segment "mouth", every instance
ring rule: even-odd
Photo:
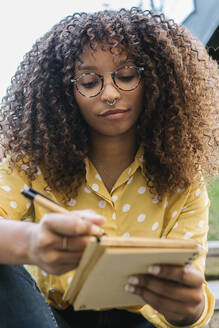
[[[125,113],[126,113],[130,110],[128,109],[112,109],[114,110],[109,110],[105,111],[101,114],[99,115],[102,117],[110,117],[115,116],[119,117],[125,115]]]

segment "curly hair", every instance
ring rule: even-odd
[[[31,180],[35,179],[38,166],[42,169],[46,180],[50,187],[63,192],[67,198],[77,193],[78,188],[85,179],[85,167],[84,160],[88,155],[88,127],[75,100],[71,79],[74,75],[75,63],[82,53],[85,47],[104,42],[110,46],[111,50],[117,47],[125,48],[136,64],[145,67],[143,75],[144,95],[144,107],[139,119],[137,131],[140,143],[144,146],[145,172],[149,187],[161,196],[168,190],[174,190],[178,187],[185,188],[196,181],[200,181],[202,176],[211,176],[218,173],[218,132],[219,103],[218,99],[219,79],[217,63],[210,58],[204,46],[187,31],[185,27],[177,25],[171,20],[165,20],[164,14],[156,15],[149,11],[132,8],[131,10],[103,11],[91,14],[77,13],[65,18],[35,43],[32,48],[24,57],[14,76],[2,102],[1,113],[1,144],[3,148],[3,155],[9,157],[10,166],[21,169],[25,163],[26,173]]]

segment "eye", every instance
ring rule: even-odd
[[[120,75],[116,77],[118,78],[118,79],[123,82],[129,82],[135,78],[135,76],[133,75],[125,75],[127,76],[123,75]]]
[[[81,87],[82,85],[83,87],[88,89],[91,88],[95,87],[98,83],[98,81],[90,81],[92,82],[87,82],[81,83]]]
[[[89,74],[86,74],[82,76],[78,79],[78,83],[79,87],[84,87],[82,88],[90,89],[95,87],[99,85],[100,83],[100,79],[97,74],[93,74],[87,73]]]
[[[127,83],[132,81],[132,80],[136,79],[138,74],[137,73],[135,69],[133,68],[124,68],[116,72],[116,79],[117,79],[122,82],[127,82]]]

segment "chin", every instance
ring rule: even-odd
[[[108,130],[97,131],[98,133],[99,134],[103,136],[117,137],[129,134],[129,133],[134,130],[132,128],[126,129],[120,127],[120,128]]]

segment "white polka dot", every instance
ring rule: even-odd
[[[141,186],[138,190],[139,195],[140,194],[144,194],[146,190],[147,189],[143,186]]]
[[[131,207],[130,204],[125,204],[122,209],[123,212],[128,212],[129,211]]]
[[[191,214],[194,214],[196,212],[193,210],[187,213]]]
[[[143,155],[139,158],[139,162],[144,162],[144,160]]]
[[[25,189],[23,190],[25,190],[29,189],[29,185],[28,187],[25,183],[23,187],[21,190]]]
[[[69,202],[67,204],[70,206],[75,206],[76,204],[76,200],[72,198],[71,198]]]
[[[50,194],[52,190],[51,187],[48,186],[45,188],[46,192]]]
[[[4,165],[7,160],[5,158],[1,161],[0,162],[1,167],[3,165]]]
[[[122,237],[129,238],[130,237],[130,233],[129,232],[125,232],[122,236]]]
[[[127,182],[127,184],[130,184],[133,180],[133,176],[131,176]]]
[[[10,205],[12,208],[16,208],[17,207],[17,203],[15,201],[11,201],[10,204]]]
[[[173,227],[173,229],[176,229],[178,226],[178,222],[176,222]]]
[[[99,189],[99,188],[98,184],[94,184],[93,183],[92,188],[94,191],[98,191]]]
[[[177,215],[177,211],[174,211],[172,214],[172,218],[176,216]]]
[[[20,167],[24,170],[27,170],[29,168],[28,165],[24,164]]]
[[[209,200],[210,199],[206,198],[204,204],[204,206],[207,206],[209,202]]]
[[[95,177],[96,177],[97,180],[101,181],[101,176],[97,173]]]
[[[198,224],[200,228],[203,228],[204,224],[204,221],[202,220],[198,222],[200,223]]]
[[[70,285],[70,284],[72,281],[72,277],[69,277],[67,280],[68,285]]]
[[[164,205],[164,208],[167,208],[168,206],[168,201],[166,201]]]
[[[116,202],[118,200],[118,196],[117,195],[113,195],[112,198],[113,202]]]
[[[38,166],[36,174],[39,175],[41,174],[41,171],[39,167]]]
[[[48,274],[43,270],[41,270],[41,272],[43,276],[47,276]]]
[[[144,214],[140,214],[137,219],[138,222],[142,222],[146,219],[146,215]]]
[[[177,192],[180,193],[182,193],[184,190],[184,188],[177,188]]]
[[[152,231],[154,231],[158,228],[159,224],[159,222],[155,222],[152,227]]]
[[[105,200],[101,200],[98,205],[99,205],[100,208],[105,208],[106,204],[106,201]]]
[[[29,209],[31,205],[31,203],[29,202],[26,203],[26,208]]]
[[[157,315],[155,314],[153,314],[152,317],[153,318],[157,317]]]
[[[157,194],[152,200],[153,203],[156,204],[159,202],[159,198]]]
[[[204,253],[206,251],[203,245],[199,244],[199,249],[200,253]]]
[[[91,193],[91,190],[86,186],[85,185],[84,191],[87,193]]]
[[[201,194],[201,190],[199,189],[197,189],[195,193],[198,198]]]
[[[184,239],[188,239],[192,237],[193,235],[193,233],[192,232],[188,232],[184,235]]]
[[[6,185],[1,187],[4,191],[8,192],[11,191],[11,187]]]
[[[182,211],[185,211],[187,208],[187,206],[186,206],[182,208]]]
[[[132,168],[129,168],[128,171],[128,175],[130,175],[132,170]]]
[[[116,213],[114,212],[112,216],[112,219],[115,220],[116,220]]]

